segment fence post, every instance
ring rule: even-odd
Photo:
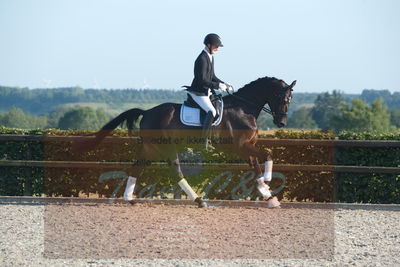
[[[333,179],[333,196],[332,202],[338,202],[339,200],[338,192],[338,187],[339,183],[338,179],[340,179],[340,174],[335,171],[334,170],[331,174]],[[338,161],[337,156],[338,152],[338,148],[335,144],[335,142],[337,139],[336,137],[331,148],[330,155],[330,164],[335,167]]]
[[[24,193],[23,191],[24,196],[32,196],[32,168],[30,167],[25,167],[24,170],[24,188],[23,186]],[[32,160],[32,152],[30,143],[27,140],[27,149],[25,153],[26,160]]]

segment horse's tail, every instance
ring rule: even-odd
[[[125,121],[129,130],[133,129],[134,122],[138,121],[139,116],[144,114],[145,111],[141,109],[135,108],[128,110],[120,114],[116,117],[103,126],[101,130],[100,131],[96,133],[96,137],[103,131],[111,131],[108,133],[110,133],[122,123]],[[106,136],[108,135],[108,134],[103,137],[100,141]]]
[[[145,110],[134,108],[124,112],[120,114],[116,117],[103,126],[99,131],[95,133],[95,138],[92,140],[78,143],[73,146],[73,151],[78,152],[82,152],[91,150],[95,148],[104,138],[112,133],[112,131],[125,121],[130,134],[133,127],[134,123],[138,120],[139,116],[144,114]]]

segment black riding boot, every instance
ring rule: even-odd
[[[205,142],[205,149],[207,150],[209,146],[209,141],[208,139],[210,131],[214,118],[214,117],[211,111],[209,111],[206,115],[203,125],[202,138],[204,138]]]

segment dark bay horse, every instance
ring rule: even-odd
[[[246,85],[233,94],[229,94],[223,97],[224,105],[222,121],[215,127],[214,132],[222,140],[231,140],[230,144],[214,144],[216,148],[233,152],[250,162],[257,175],[258,189],[265,200],[270,202],[271,207],[279,206],[279,201],[271,195],[269,188],[265,182],[271,181],[272,167],[272,157],[268,152],[260,150],[255,146],[258,136],[257,118],[262,110],[266,111],[272,115],[274,124],[282,128],[287,122],[288,110],[296,80],[289,85],[282,80],[268,77],[264,77],[256,80]],[[198,203],[199,207],[207,207],[206,203],[194,192],[185,179],[180,167],[178,153],[182,146],[193,146],[195,142],[188,144],[184,140],[196,140],[201,137],[201,127],[188,126],[181,123],[180,118],[181,104],[171,103],[164,103],[147,110],[135,108],[125,111],[109,122],[99,131],[95,135],[93,141],[85,144],[84,150],[93,148],[122,123],[126,122],[128,129],[132,129],[135,122],[142,116],[140,123],[140,136],[143,142],[142,150],[140,158],[132,168],[132,175],[128,179],[124,195],[124,200],[133,201],[132,194],[138,177],[146,165],[138,163],[151,160],[167,160],[173,164],[176,170],[177,182],[190,199]],[[263,174],[258,160],[262,160],[265,165]],[[270,109],[264,107],[267,103]],[[198,143],[204,145],[204,140]]]

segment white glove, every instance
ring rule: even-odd
[[[219,89],[221,90],[225,90],[229,87],[224,83],[219,83]]]

